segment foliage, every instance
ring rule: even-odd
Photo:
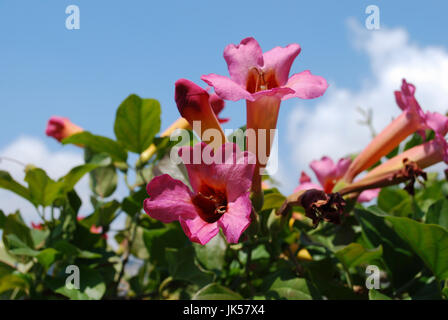
[[[238,244],[229,245],[220,234],[204,246],[190,242],[177,222],[165,224],[151,218],[143,212],[142,203],[147,196],[145,185],[155,175],[166,173],[187,183],[185,169],[166,160],[172,144],[156,136],[160,129],[160,104],[155,100],[131,95],[118,107],[114,128],[116,139],[104,137],[85,131],[65,139],[62,143],[83,146],[85,154],[85,164],[74,168],[57,180],[50,178],[44,170],[28,164],[24,184],[14,180],[8,172],[0,171],[0,186],[27,200],[33,205],[41,220],[38,226],[30,227],[24,222],[21,212],[0,212],[0,227],[2,234],[0,245],[0,299],[307,299],[446,299],[448,275],[448,182],[433,175],[412,196],[395,186],[382,189],[376,205],[368,207],[358,204],[344,215],[341,225],[322,223],[315,230],[301,208],[296,207],[286,216],[275,215],[285,198],[276,188],[264,189],[264,204]],[[81,200],[73,187],[85,175],[89,175],[91,190],[91,213],[80,220]],[[381,288],[368,290],[365,285],[367,265],[377,265],[381,271]],[[158,150],[146,164],[131,165],[132,153],[139,154],[154,143]],[[79,267],[80,289],[66,287],[67,269],[70,265]],[[130,193],[122,199],[114,198],[117,183],[125,183]],[[111,224],[120,216],[124,216],[127,223],[119,230],[111,230]],[[415,137],[406,146],[421,143]],[[111,234],[118,245],[112,247]]]

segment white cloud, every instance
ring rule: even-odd
[[[51,179],[57,179],[64,175],[73,167],[83,163],[83,159],[82,152],[64,150],[60,151],[50,151],[46,145],[41,140],[34,137],[25,136],[21,136],[0,151],[0,157],[4,157],[14,159],[25,164],[32,164],[45,170]],[[6,190],[0,189],[0,208],[7,214],[12,213],[19,208],[27,224],[33,221],[39,222],[39,218],[34,208],[29,202]],[[23,180],[25,175],[24,168],[20,165],[6,159],[1,159],[0,164],[0,170],[8,171],[14,179],[21,183],[26,185]],[[84,176],[75,188],[84,203],[89,203],[88,179]]]
[[[315,159],[319,159],[324,155],[337,158],[359,151],[370,141],[371,137],[368,128],[357,123],[363,118],[355,108],[360,107],[366,109],[370,107],[373,111],[373,124],[377,132],[386,126],[392,118],[398,116],[400,111],[395,102],[393,91],[400,89],[402,77],[417,86],[416,96],[424,110],[430,110],[445,113],[448,109],[448,53],[445,48],[433,46],[422,47],[412,42],[406,30],[401,28],[393,29],[382,28],[378,31],[369,31],[350,19],[347,25],[353,35],[355,47],[365,53],[369,60],[371,75],[362,81],[360,89],[356,91],[340,87],[333,81],[326,93],[314,107],[310,108],[305,104],[300,104],[290,112],[288,127],[288,141],[293,147],[292,162],[295,166],[294,170],[299,173],[302,169],[309,171],[308,163]]]

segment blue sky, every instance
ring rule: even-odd
[[[157,1],[49,0],[45,1],[0,0],[0,111],[0,150],[22,135],[39,137],[52,150],[75,148],[70,146],[62,147],[55,141],[46,137],[44,132],[47,119],[53,115],[65,116],[84,128],[98,134],[113,136],[113,122],[116,109],[122,100],[132,92],[145,97],[158,99],[162,105],[162,128],[166,127],[179,116],[173,100],[174,82],[179,78],[187,78],[205,86],[200,79],[201,75],[211,73],[227,75],[227,68],[221,52],[228,43],[237,43],[246,36],[255,36],[265,52],[278,44],[282,46],[295,42],[301,45],[302,51],[292,67],[292,73],[308,69],[343,88],[358,90],[366,77],[372,72],[368,57],[353,46],[352,37],[347,28],[347,19],[351,18],[362,26],[366,18],[365,9],[370,3],[380,7],[381,26],[405,29],[413,42],[421,46],[448,46],[446,14],[448,10],[448,1],[415,2],[398,0],[392,1],[240,1]],[[297,101],[289,100],[282,104],[279,121],[281,154],[290,153],[285,129]],[[232,119],[226,128],[237,128],[245,123],[245,104],[241,102],[228,103],[223,115]],[[65,8],[72,4],[80,6],[81,30],[66,30],[65,25]],[[300,101],[307,108],[313,108],[317,101]]]

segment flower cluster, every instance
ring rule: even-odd
[[[274,136],[268,134],[262,139],[260,133],[276,129],[281,102],[290,98],[313,99],[322,96],[328,87],[327,80],[307,70],[290,76],[290,68],[301,50],[299,44],[291,44],[285,47],[276,47],[264,53],[256,40],[250,37],[242,40],[238,45],[230,44],[224,50],[224,58],[228,67],[229,77],[213,74],[202,75],[201,79],[209,86],[205,89],[189,80],[181,78],[175,82],[174,99],[181,117],[162,133],[161,137],[168,137],[177,129],[193,129],[201,141],[194,146],[184,146],[177,151],[188,173],[190,187],[166,174],[156,176],[147,185],[148,198],[144,201],[144,209],[149,216],[165,223],[178,221],[190,240],[204,245],[221,230],[229,243],[237,243],[262,206],[264,191],[261,175],[267,164],[271,150]],[[448,131],[448,117],[435,112],[424,112],[415,97],[416,87],[403,79],[401,89],[395,92],[396,103],[403,112],[377,135],[354,159],[348,158],[339,159],[337,163],[327,156],[311,162],[310,167],[315,174],[319,184],[313,182],[305,172],[301,173],[299,184],[277,213],[285,215],[293,205],[302,206],[315,227],[321,220],[339,224],[348,201],[368,202],[377,197],[382,187],[406,182],[406,190],[413,194],[415,180],[426,180],[425,168],[442,161],[448,162],[448,146],[445,136]],[[225,105],[225,100],[235,101],[246,100],[246,132],[255,132],[251,139],[246,135],[246,150],[240,150],[237,145],[229,142],[220,124],[230,120],[218,117]],[[46,134],[60,141],[84,130],[62,117],[52,117],[48,123]],[[402,152],[382,163],[381,159],[392,152],[407,138],[416,132],[422,137],[423,143]],[[140,154],[138,163],[140,167],[150,160],[157,151],[156,145],[152,144]]]

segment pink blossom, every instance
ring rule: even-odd
[[[246,99],[247,119],[247,130],[255,130],[255,136],[247,141],[247,149],[257,156],[257,165],[253,179],[252,189],[257,194],[261,194],[261,180],[259,168],[263,168],[267,165],[273,141],[269,131],[276,128],[280,105],[281,101],[295,97],[306,99],[316,98],[323,95],[328,86],[327,82],[323,77],[312,75],[309,70],[289,76],[291,66],[301,50],[299,44],[291,44],[285,47],[276,47],[264,53],[255,38],[250,37],[242,40],[239,45],[230,44],[224,50],[224,58],[227,63],[230,78],[215,74],[204,75],[200,78],[214,88],[217,95],[223,99],[235,101],[242,99]],[[266,141],[259,141],[259,130],[266,130]],[[259,149],[264,151],[266,156],[261,160]]]
[[[434,130],[437,135],[444,136],[448,130],[448,118],[440,114],[430,112],[424,113],[414,95],[416,90],[414,86],[403,79],[400,91],[395,91],[395,96],[397,104],[403,112],[395,119],[371,141],[367,147],[361,152],[351,164],[344,178],[345,182],[352,182],[357,175],[363,171],[369,168],[394,149],[405,139],[410,135],[417,132],[425,139],[425,130]]]
[[[304,172],[302,172],[299,182],[299,186],[294,190],[294,193],[303,190],[308,190],[313,189],[322,190],[326,193],[332,193],[334,187],[339,180],[343,177],[350,165],[351,161],[349,158],[342,158],[335,164],[332,159],[324,155],[320,160],[315,160],[311,162],[310,167],[314,172],[320,184],[320,186],[312,182],[310,177]],[[362,192],[358,198],[358,202],[368,202],[378,196],[380,189],[373,189]]]
[[[216,114],[225,106],[223,102],[219,97],[212,95],[211,97],[207,91],[194,83],[186,79],[178,79],[175,84],[175,100],[179,111],[182,117],[185,118],[194,129],[197,129],[192,123],[196,121],[200,122],[200,126],[198,134],[202,141],[207,141],[207,139],[203,139],[203,135],[206,130],[214,129],[220,135],[221,141],[216,145],[220,145],[226,141],[226,137],[221,127]]]
[[[54,138],[59,141],[60,141],[70,136],[83,131],[82,128],[72,123],[68,118],[54,116],[49,119],[46,129],[46,135]]]
[[[154,178],[148,183],[147,188],[149,198],[144,200],[144,209],[151,217],[165,223],[179,221],[185,233],[191,241],[204,245],[219,232],[220,227],[229,243],[237,243],[241,235],[249,225],[252,206],[249,196],[255,160],[249,152],[241,152],[236,144],[226,143],[216,150],[204,143],[200,143],[192,147],[183,147],[179,149],[179,154],[186,167],[192,190],[182,182],[174,179],[166,174]],[[193,155],[198,153],[210,155],[212,161],[203,161],[195,164]]]
[[[230,44],[224,50],[224,58],[227,62],[230,78],[214,74],[205,75],[200,78],[214,88],[217,94],[223,99],[236,101],[242,99],[254,101],[264,96],[275,96],[283,100],[295,97],[306,99],[311,99],[321,96],[325,91],[328,85],[325,79],[319,76],[312,75],[309,71],[304,71],[289,77],[290,69],[295,59],[299,54],[302,48],[297,44],[291,44],[285,47],[276,47],[269,51],[264,53],[256,40],[252,36],[242,40],[239,45]]]

